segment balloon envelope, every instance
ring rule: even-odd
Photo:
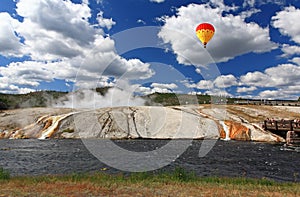
[[[212,25],[208,23],[202,23],[198,25],[196,29],[196,34],[200,41],[203,43],[204,47],[205,48],[206,48],[206,44],[210,41],[213,36],[215,32],[215,30],[213,26],[214,25]]]

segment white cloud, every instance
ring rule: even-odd
[[[257,98],[270,99],[286,99],[297,100],[299,97],[299,89],[296,91],[287,90],[283,89],[280,89],[276,90],[267,90],[260,92]]]
[[[206,94],[215,96],[228,97],[232,97],[232,94],[229,93],[225,90],[215,89],[211,89],[213,90],[209,90],[204,93]]]
[[[195,88],[200,89],[212,89],[213,87],[213,82],[209,80],[201,80],[196,84]]]
[[[48,0],[41,1],[37,0],[21,0],[16,5],[17,7],[16,11],[18,15],[24,17],[23,21],[14,29],[18,34],[24,38],[24,43],[29,54],[32,60],[50,61],[65,58],[70,58],[82,55],[84,47],[89,48],[94,41],[97,35],[101,35],[101,30],[97,30],[88,23],[88,18],[91,16],[90,9],[87,4],[74,4],[70,1]]]
[[[300,65],[300,57],[296,57],[294,58],[290,61],[298,65],[299,67]]]
[[[146,23],[144,20],[140,19],[138,19],[137,22],[138,23],[145,25]]]
[[[87,4],[89,4],[89,0],[82,0],[82,3]],[[98,4],[98,1],[97,2]]]
[[[224,0],[209,0],[208,3],[210,5],[213,7],[217,7],[224,11],[236,10],[238,7],[236,6],[229,6],[225,5]]]
[[[260,5],[269,4],[283,5],[285,2],[285,0],[244,0],[243,5],[245,7],[250,6],[248,7],[253,7],[257,5],[260,6]]]
[[[112,26],[116,24],[115,20],[114,22],[112,18],[108,19],[103,17],[103,13],[104,12],[100,11],[97,16],[97,20],[100,26],[100,27],[107,28],[109,31],[112,27]]]
[[[253,86],[249,87],[238,87],[237,89],[237,93],[251,92],[255,90],[257,90],[257,88]]]
[[[161,93],[174,93],[178,92],[175,90],[179,87],[174,83],[153,83],[149,86],[151,87],[146,87],[138,85],[137,86],[135,90],[135,92],[139,93],[143,95],[146,95],[156,93],[156,92]]]
[[[24,94],[37,91],[36,89],[26,88],[21,88],[17,86],[9,85],[11,86],[4,88],[6,89],[2,89],[0,88],[1,93],[10,94]]]
[[[143,95],[148,95],[154,93],[154,91],[151,87],[147,87],[141,86],[137,88],[136,91],[137,92]]]
[[[291,64],[282,64],[275,67],[272,67],[265,70],[266,75],[270,76],[270,77],[272,81],[275,86],[285,86],[296,85],[296,84],[300,85],[300,66],[298,66]]]
[[[195,71],[196,73],[201,74],[202,73],[200,68],[196,68]]]
[[[202,95],[202,93],[198,91],[192,91],[187,93],[190,95]]]
[[[282,57],[289,57],[295,55],[300,55],[300,47],[295,45],[292,45],[284,44],[283,43],[282,47],[281,51],[282,50],[284,54],[283,53]]]
[[[240,77],[240,84],[247,86],[258,87],[273,88],[273,90],[266,90],[260,93],[258,97],[267,98],[277,98],[285,99],[293,97],[293,95],[299,94],[299,88],[295,88],[300,86],[300,66],[292,64],[282,64],[275,67],[268,68],[263,72],[250,72]],[[244,89],[238,89],[239,92]]]
[[[160,83],[153,83],[152,82],[151,87],[155,88],[166,89],[175,89],[179,87],[175,84],[173,83],[168,84]]]
[[[150,0],[150,2],[158,3],[162,3],[166,0]]]
[[[252,8],[251,9],[244,11],[239,14],[243,19],[246,19],[250,17],[254,14],[261,12],[261,10],[260,9]]]
[[[58,36],[64,39],[70,39],[78,44],[82,45],[86,45],[94,41],[95,30],[89,25],[88,20],[91,16],[90,9],[87,4],[75,4],[68,0],[64,1],[56,0],[46,0],[42,1],[38,0],[21,0],[16,4],[17,8],[16,10],[19,16],[24,17],[24,22],[21,31],[28,34],[24,35],[28,40],[29,34],[35,32],[40,33],[40,31],[47,31],[43,34],[55,33],[57,37]],[[33,35],[31,35],[33,40]]]
[[[76,70],[69,65],[64,62],[52,62],[48,63],[46,62],[24,61],[26,62],[11,63],[6,67],[0,67],[0,76],[1,74],[0,80],[4,80],[9,84],[20,86],[24,86],[37,87],[41,81],[51,82],[55,79],[61,79],[72,78],[73,76],[73,81],[76,75]]]
[[[231,94],[224,89],[232,86],[238,86],[239,84],[236,78],[232,75],[220,75],[222,76],[218,76],[216,79],[212,80],[201,80],[197,83],[192,84],[186,83],[185,86],[189,88],[194,88],[203,90],[207,90],[203,93],[206,94],[218,96],[231,97],[232,97],[232,94]]]
[[[0,77],[0,92],[4,93],[13,94],[20,93],[18,94],[23,94],[35,91],[37,90],[30,88],[22,88],[16,85],[14,85],[11,83],[12,79],[6,77],[4,78],[5,77]]]
[[[177,61],[182,64],[189,65],[205,66],[209,63],[216,62],[225,62],[235,57],[246,53],[253,52],[257,53],[270,51],[276,47],[276,45],[270,41],[269,32],[269,28],[261,28],[257,23],[246,23],[244,20],[245,15],[237,15],[235,16],[230,14],[223,16],[222,15],[223,10],[221,4],[217,7],[213,8],[208,5],[201,5],[191,4],[187,6],[179,8],[176,16],[160,18],[166,23],[162,27],[158,35],[165,43],[169,43],[177,57]],[[208,22],[214,25],[216,31],[214,36],[207,46],[207,50],[204,50],[200,42],[196,37],[195,30],[196,26],[202,22]]]
[[[275,16],[272,17],[272,25],[276,28],[278,28],[280,32],[284,35],[290,36],[292,40],[299,44],[300,44],[300,23],[294,21],[298,21],[300,17],[300,9],[296,9],[295,7],[291,6],[290,7],[286,7],[283,11],[278,12]]]
[[[263,87],[270,83],[270,79],[271,81],[270,77],[263,73],[258,71],[254,71],[256,72],[248,72],[247,74],[240,77],[240,80],[242,84],[250,86],[256,86]]]
[[[247,74],[243,75],[238,78],[232,75],[222,75],[218,77],[214,80],[201,80],[197,83],[186,83],[185,86],[190,88],[203,89],[208,90],[203,93],[215,95],[232,96],[231,94],[227,92],[224,88],[228,88],[233,86],[237,86],[236,93],[248,93],[254,91],[259,89],[257,88],[270,88],[273,90],[265,90],[260,92],[258,96],[248,95],[243,95],[249,98],[282,99],[296,99],[297,95],[299,98],[300,84],[300,66],[292,64],[282,64],[277,66],[268,68],[262,72],[257,71],[253,72],[248,72]],[[295,62],[299,61],[300,62],[299,58],[293,58]]]
[[[259,93],[259,97],[266,99],[280,98],[279,97],[279,93],[281,93],[277,90],[265,90],[267,91],[263,91]]]
[[[174,90],[178,88],[178,86],[176,84],[172,83],[153,83],[149,86],[151,87],[142,87],[137,88],[137,91],[143,94],[149,94],[157,92],[162,93],[172,93],[177,92]]]
[[[187,81],[184,82],[184,85],[189,88],[193,88],[206,90],[211,89],[214,87],[213,81],[209,80],[201,80],[197,83],[190,83]]]
[[[81,4],[74,4],[68,0],[64,1],[56,0],[21,0],[17,2],[16,13],[24,18],[22,22],[19,22],[6,13],[0,13],[0,19],[6,22],[0,24],[0,42],[6,43],[5,48],[1,44],[0,49],[0,55],[12,55],[17,56],[28,55],[32,60],[18,63],[12,63],[4,67],[0,67],[0,83],[6,82],[8,90],[12,92],[21,91],[23,92],[38,87],[42,81],[51,82],[58,78],[67,82],[76,82],[76,87],[92,88],[100,84],[113,84],[111,77],[116,79],[122,76],[124,80],[137,79],[144,79],[152,76],[155,72],[150,69],[150,64],[145,63],[138,59],[126,59],[118,55],[115,48],[115,42],[109,37],[105,37],[103,31],[99,26],[105,28],[109,29],[116,23],[111,19],[104,19],[102,11],[98,17],[99,25],[89,24],[88,20],[91,16],[91,11],[86,2]],[[19,36],[23,38],[25,44],[21,44]],[[5,92],[3,88],[0,91]]]
[[[230,74],[231,75],[222,75],[218,77],[214,80],[214,85],[218,88],[225,88],[237,85],[238,83],[237,84],[237,79],[234,77],[236,76],[234,76]]]
[[[204,89],[210,90],[214,89],[227,88],[232,86],[236,86],[238,85],[238,81],[237,81],[236,77],[230,74],[231,75],[222,75],[217,77],[216,79],[212,80],[201,80],[197,83],[193,83],[191,84],[186,82],[185,85],[185,86],[189,88]]]
[[[250,7],[254,7],[256,2],[256,0],[244,0],[243,5],[244,7],[249,6]]]
[[[5,56],[22,56],[23,54],[22,49],[24,48],[23,44],[20,43],[20,38],[16,35],[15,30],[20,24],[18,20],[14,19],[7,13],[0,13],[0,22],[1,20],[0,27],[0,54],[4,55]]]

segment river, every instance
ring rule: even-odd
[[[155,172],[161,170],[166,171],[170,171],[177,167],[181,167],[200,176],[217,176],[266,178],[278,181],[295,181],[300,182],[300,152],[284,150],[283,144],[276,144],[252,142],[232,141],[217,141],[209,152],[204,157],[199,157],[199,150],[203,140],[193,140],[188,148],[172,162],[161,169],[153,171]],[[61,139],[39,140],[27,139],[29,140],[0,140],[0,166],[9,171],[12,176],[32,175],[63,174],[102,171],[112,174],[122,172],[99,161],[89,150],[81,140],[67,139]],[[164,146],[170,142],[169,140],[114,140],[114,144],[124,149],[137,152],[150,151]],[[123,158],[119,156],[114,159],[119,161]],[[182,143],[179,139],[177,143]]]

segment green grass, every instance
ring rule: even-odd
[[[300,196],[300,187],[299,183],[281,183],[266,179],[237,178],[221,177],[202,177],[196,176],[193,172],[189,172],[181,168],[176,168],[171,172],[144,172],[125,174],[108,174],[103,171],[91,174],[87,173],[75,173],[67,175],[26,176],[14,177],[10,177],[7,171],[1,169],[0,196],[72,196],[75,194],[79,196],[118,196],[122,195],[129,196],[251,196]]]
[[[147,182],[167,182],[190,183],[196,183],[222,184],[245,185],[252,185],[271,186],[292,185],[298,183],[288,182],[284,183],[278,182],[264,178],[258,179],[242,177],[218,177],[214,176],[210,177],[200,177],[192,172],[188,172],[182,168],[178,167],[171,172],[137,172],[126,175],[122,173],[116,174],[108,174],[104,172],[97,172],[92,174],[86,173],[74,173],[67,175],[54,175],[36,176],[32,176],[10,177],[9,173],[1,168],[0,169],[0,179],[17,179],[25,181],[34,182],[45,182],[66,181],[74,182],[89,181],[97,183],[112,182],[124,182],[128,183]]]
[[[1,167],[0,168],[0,180],[9,180],[10,178],[10,173],[6,170]]]

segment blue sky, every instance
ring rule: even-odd
[[[297,99],[300,95],[300,28],[300,1],[276,0],[241,0],[237,1],[225,0],[182,1],[164,0],[46,0],[0,0],[0,93],[24,93],[40,90],[70,91],[80,88],[94,88],[100,86],[118,86],[122,88],[129,87],[130,90],[140,94],[149,94],[155,92],[169,92],[199,94],[207,94],[258,99]],[[208,22],[214,25],[216,33],[205,49],[197,38],[195,32],[196,25],[203,22]]]

